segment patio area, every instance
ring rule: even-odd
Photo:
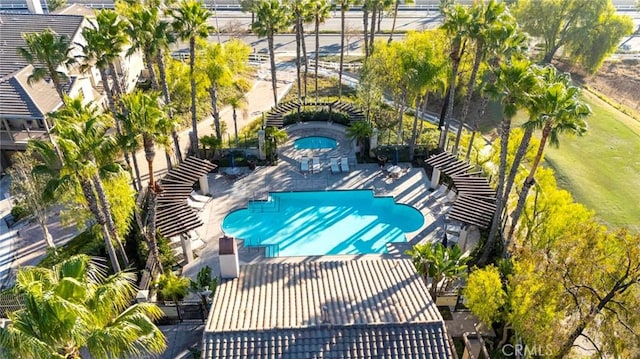
[[[409,205],[419,210],[424,217],[424,223],[419,230],[407,234],[407,242],[387,244],[388,254],[368,256],[405,257],[404,251],[417,243],[441,241],[445,232],[444,203],[436,198],[429,190],[429,180],[423,168],[414,168],[408,163],[398,163],[403,172],[397,178],[375,164],[356,164],[354,145],[344,134],[344,126],[321,123],[318,128],[296,125],[288,127],[289,141],[279,147],[279,160],[276,166],[259,167],[252,171],[243,167],[238,170],[242,172],[238,179],[230,179],[224,175],[225,169],[221,169],[219,173],[208,174],[209,190],[213,200],[209,201],[200,213],[204,225],[197,230],[200,237],[207,245],[196,253],[197,259],[183,268],[183,274],[193,278],[202,266],[210,266],[215,274],[219,274],[218,259],[218,239],[224,235],[221,229],[222,222],[228,213],[237,209],[245,208],[249,200],[266,200],[270,192],[310,191],[365,189],[372,190],[376,196],[392,196],[396,202]],[[307,135],[332,137],[338,141],[338,148],[330,150],[297,150],[293,148],[293,140]],[[239,240],[238,247],[239,257],[242,264],[254,263],[267,261],[273,262],[296,261],[295,257],[264,258],[264,248],[244,247]],[[320,158],[321,171],[301,172],[299,161],[303,151],[306,156],[315,155]],[[348,157],[350,165],[350,172],[332,173],[329,167],[330,157]]]

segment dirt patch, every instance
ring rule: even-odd
[[[626,107],[640,114],[640,60],[636,59],[628,60],[615,60],[607,61],[599,70],[595,75],[588,75],[564,63],[560,62],[556,64],[562,70],[571,72],[574,80],[584,84]]]

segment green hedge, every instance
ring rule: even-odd
[[[326,122],[330,121],[344,125],[349,125],[350,121],[349,116],[338,112],[330,112],[323,110],[321,111],[304,111],[299,113],[292,113],[284,117],[283,121],[285,126],[300,122],[310,122],[315,121],[322,122]]]

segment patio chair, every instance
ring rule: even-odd
[[[307,157],[302,157],[300,161],[300,170],[305,173],[309,171],[309,161]]]
[[[334,157],[330,158],[330,165],[331,173],[339,173],[340,171],[340,169],[338,165],[338,158]]]
[[[313,157],[312,160],[312,169],[313,173],[318,173],[322,171],[322,168],[319,157]]]
[[[198,194],[196,191],[192,191],[190,195],[190,197],[193,201],[205,203],[209,202],[212,198],[213,197]]]
[[[200,202],[195,201],[190,198],[187,198],[187,203],[190,207],[195,209],[199,211],[202,211],[206,205],[206,203]]]
[[[350,170],[347,157],[341,157],[340,162],[340,168],[342,172],[349,172]]]

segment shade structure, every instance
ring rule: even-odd
[[[424,161],[425,163],[439,170],[443,173],[448,176],[452,176],[461,175],[468,173],[473,167],[468,163],[458,159],[453,155],[447,152],[443,152],[433,156]]]
[[[195,209],[192,208],[188,205],[187,200],[193,188],[193,184],[201,177],[217,167],[209,161],[193,157],[187,157],[179,166],[174,168],[166,175],[161,179],[160,183],[162,190],[157,199],[157,228],[164,237],[173,237],[197,228],[203,224]]]
[[[454,219],[466,224],[473,225],[483,228],[487,228],[491,222],[496,210],[495,201],[496,193],[482,173],[478,171],[472,171],[472,167],[469,163],[459,160],[453,155],[447,152],[443,152],[426,159],[425,163],[432,166],[451,178],[454,186],[458,194],[449,213],[449,219]]]

